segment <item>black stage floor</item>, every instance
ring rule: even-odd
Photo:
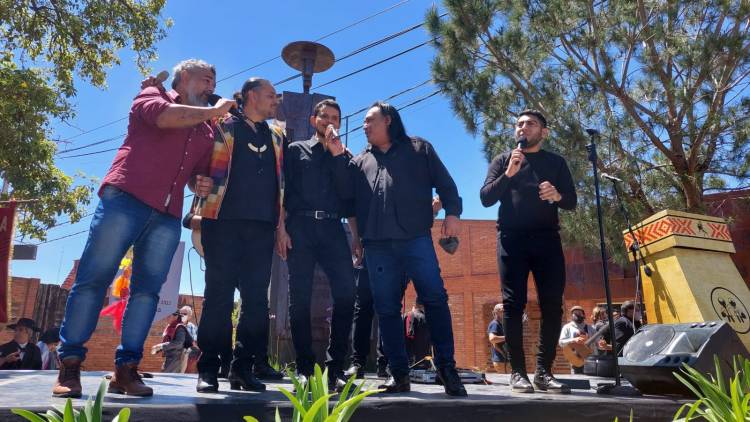
[[[438,421],[442,422],[463,421],[529,421],[533,422],[562,421],[613,421],[616,416],[621,421],[627,421],[632,408],[635,421],[670,421],[684,399],[658,396],[620,397],[597,395],[593,389],[574,389],[572,395],[558,395],[543,393],[526,394],[510,393],[508,385],[508,375],[487,374],[492,385],[466,385],[470,397],[459,399],[448,397],[438,385],[412,384],[412,393],[396,395],[376,395],[366,399],[354,415],[351,421]],[[131,407],[131,421],[209,421],[213,422],[242,421],[242,416],[252,415],[262,421],[272,421],[275,410],[278,406],[284,420],[290,420],[291,406],[276,387],[281,386],[291,391],[291,382],[287,380],[268,384],[268,391],[261,393],[229,391],[229,385],[222,380],[219,394],[199,394],[195,392],[196,374],[154,374],[155,378],[145,380],[156,392],[151,398],[135,398],[117,395],[107,395],[105,399],[105,418],[108,422],[121,407]],[[55,405],[63,405],[65,400],[52,397],[50,392],[56,376],[56,371],[1,371],[0,376],[0,421],[22,421],[20,417],[12,414],[10,410],[17,407],[43,412]],[[84,395],[94,394],[105,372],[86,372],[83,377]],[[594,388],[602,379],[576,375],[564,375],[557,378],[583,381],[588,380]],[[368,376],[366,383],[374,388],[379,379]],[[74,407],[81,407],[85,400],[74,400]]]

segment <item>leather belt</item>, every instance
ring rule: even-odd
[[[297,211],[292,214],[298,216],[302,216],[311,217],[317,220],[330,219],[338,219],[340,218],[338,213],[332,213],[324,211],[317,210],[313,211]]]

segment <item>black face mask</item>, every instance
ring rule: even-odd
[[[579,324],[584,322],[585,318],[584,316],[578,315],[573,315],[573,320],[574,322]]]

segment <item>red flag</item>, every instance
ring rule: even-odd
[[[10,264],[10,260],[13,236],[13,231],[15,218],[16,202],[11,202],[7,207],[0,207],[0,323],[7,323],[9,314],[8,294],[9,288]]]

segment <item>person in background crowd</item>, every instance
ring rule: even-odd
[[[588,338],[594,334],[594,328],[585,322],[585,314],[584,309],[580,306],[573,306],[570,310],[570,321],[562,327],[559,339],[559,345],[562,349],[569,344],[572,343],[584,344]],[[573,366],[571,368],[572,373],[577,374],[583,374],[583,366],[579,367]]]
[[[595,306],[592,311],[592,323],[596,333],[604,327],[608,325],[608,317],[606,308],[601,306]],[[611,355],[612,349],[610,335],[609,337],[608,333],[597,340],[597,346],[592,354],[599,356],[606,354]]]
[[[503,303],[497,303],[492,311],[493,319],[489,324],[487,329],[488,335],[488,339],[491,345],[490,350],[492,364],[497,373],[507,373],[507,352],[504,332],[502,324],[503,320]]]
[[[173,314],[174,318],[165,328],[163,333],[162,342],[152,347],[152,353],[156,351],[161,351],[164,356],[164,361],[160,372],[168,373],[183,373],[183,359],[186,350],[192,346],[193,342],[193,338],[189,333],[186,325],[187,321],[187,316],[180,310]]]
[[[39,330],[34,321],[28,318],[19,318],[17,322],[13,324],[9,324],[7,328],[14,330],[14,336],[11,341],[0,346],[0,370],[16,370],[20,369],[35,370],[41,369],[42,365],[41,352],[38,346],[30,341],[34,332],[38,332]]]
[[[410,366],[422,369],[427,369],[432,367],[431,362],[424,359],[427,356],[432,356],[430,332],[427,320],[425,316],[424,305],[418,297],[410,312],[406,313],[404,316],[405,342]]]
[[[192,307],[186,305],[179,309],[180,314],[183,319],[183,323],[186,327],[189,334],[192,340],[192,345],[184,352],[182,371],[184,373],[190,373],[194,372],[197,361],[200,355],[200,350],[197,345],[198,331],[198,327],[192,322],[194,315]]]
[[[41,369],[46,370],[55,370],[59,368],[59,358],[57,350],[60,340],[59,331],[59,327],[54,327],[47,330],[41,335],[37,345],[41,352],[42,365]]]

